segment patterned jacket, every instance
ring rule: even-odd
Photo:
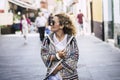
[[[75,37],[72,38],[71,41],[68,40],[73,36],[69,35],[67,37],[67,42],[69,41],[70,43],[66,46],[66,54],[67,54],[65,58],[62,62],[63,69],[61,70],[60,71],[60,75],[62,76],[63,80],[78,80],[77,68],[77,64],[79,56],[79,52],[77,44]],[[56,60],[51,62],[53,63],[50,64],[50,60],[49,59],[51,55],[55,55],[56,54],[56,50],[53,39],[53,34],[49,35],[51,36],[45,38],[43,42],[43,45],[41,47],[41,56],[44,63],[47,68],[47,72],[48,74],[51,70],[59,61],[56,57]]]

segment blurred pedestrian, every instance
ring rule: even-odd
[[[48,20],[44,17],[44,13],[40,12],[39,14],[38,12],[38,16],[35,21],[35,25],[37,26],[40,38],[41,41],[43,41],[45,34],[45,29],[47,21]]]
[[[53,18],[53,22],[52,20],[53,26],[52,24],[51,29],[52,33],[45,38],[41,47],[41,56],[45,65],[47,69],[47,74],[45,79],[43,80],[78,80],[77,68],[77,64],[79,56],[79,52],[77,44],[75,37],[76,32],[75,27],[72,23],[72,22],[69,17],[65,14],[61,13],[63,14],[56,14]]]
[[[49,26],[53,25],[51,24],[53,19],[53,14],[51,13],[48,18],[48,26]]]
[[[29,24],[25,15],[24,13],[21,18],[22,31],[23,36],[25,40],[25,45],[27,42],[28,32],[28,28]]]
[[[53,14],[51,13],[48,18],[47,23],[47,25],[45,31],[46,35],[49,35],[51,33],[51,29],[53,17]]]
[[[80,11],[82,10],[79,10],[79,14],[77,16],[79,26],[79,30],[81,35],[84,35],[84,31],[83,24],[83,18],[84,16],[82,12]]]

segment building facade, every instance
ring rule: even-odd
[[[114,9],[113,13],[114,11],[114,34],[115,46],[119,47],[120,49],[120,0],[113,0]]]
[[[113,29],[114,31],[113,19],[114,15],[113,14],[113,0],[103,0],[103,14],[104,28],[104,32],[105,34],[104,35],[105,41],[108,41],[108,39],[113,39],[114,37],[114,33]]]
[[[115,46],[120,47],[120,0],[89,0],[91,1],[90,5],[91,6],[89,7],[93,9],[90,9],[91,15],[91,33],[92,31],[95,35],[97,37],[104,41],[109,41],[109,39],[111,39],[115,45]]]
[[[11,18],[13,18],[13,14],[9,13],[8,12],[9,8],[9,4],[7,0],[1,0],[0,3],[0,25],[11,25],[13,23],[13,19]],[[6,21],[7,21],[7,22],[6,23]]]

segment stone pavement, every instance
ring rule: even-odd
[[[0,39],[0,80],[42,80],[43,76],[44,77],[46,70],[45,72],[45,67],[41,60],[40,53],[40,45],[41,43],[39,41],[38,35],[34,34],[37,36],[29,35],[28,40],[28,42],[25,46],[24,41],[24,40],[22,36],[20,35],[11,35],[1,36]]]
[[[113,46],[112,45],[102,41],[97,38],[96,38],[93,36],[85,36],[83,37],[84,36],[77,38],[78,40],[79,47],[80,53],[80,57],[78,65],[78,69],[80,80],[120,80],[120,49],[117,48]]]
[[[24,45],[24,40],[21,35],[4,35],[0,36],[0,80],[42,80],[44,77],[46,70],[44,65],[42,61],[41,62],[40,51],[40,47],[41,43],[39,42],[39,38],[38,34],[30,34],[28,38],[28,42],[27,45]],[[93,36],[79,36],[78,38],[77,36],[78,45],[80,53],[80,55],[78,65],[78,71],[80,80],[120,80],[120,49],[114,47],[105,42],[103,42],[95,37]]]

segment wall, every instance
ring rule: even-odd
[[[93,14],[93,32],[94,32],[96,37],[101,38],[99,39],[104,40],[104,30],[103,21],[103,17],[102,12],[103,14],[102,7],[102,0],[92,0]]]
[[[103,13],[104,27],[104,31],[105,35],[104,33],[105,39],[105,41],[108,41],[108,39],[113,39],[113,25],[112,12],[112,0],[103,0]]]
[[[102,0],[93,0],[93,20],[98,22],[102,22]]]
[[[118,39],[117,38],[120,34],[120,0],[114,0],[114,33],[115,45],[118,47],[120,47],[120,43],[118,46]]]
[[[0,13],[0,25],[9,25],[13,24],[13,14],[12,13],[8,13],[9,5],[8,6],[8,1],[7,0],[3,1],[5,0],[1,0],[0,3],[1,7],[0,8],[1,9],[5,10],[4,11],[3,13]],[[1,5],[1,4],[2,4],[3,5]]]
[[[11,13],[0,13],[0,25],[12,25],[13,23],[13,14]]]

